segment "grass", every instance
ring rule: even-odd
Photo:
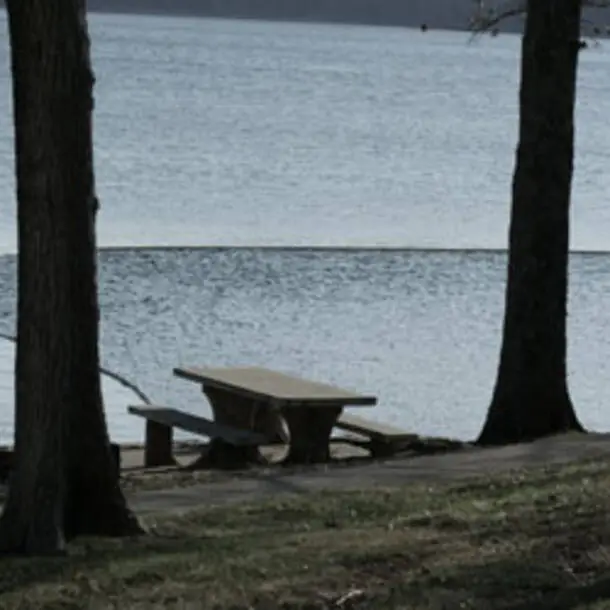
[[[257,504],[215,508],[179,515],[166,515],[147,522],[151,535],[131,540],[83,540],[71,547],[68,557],[59,559],[4,559],[0,565],[0,609],[17,609],[173,608],[219,610],[409,609],[542,609],[599,610],[610,607],[610,461],[590,461],[563,467],[548,468],[470,480],[459,484],[411,485],[396,489],[343,493],[328,492]]]

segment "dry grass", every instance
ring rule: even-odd
[[[447,485],[410,485],[403,488],[352,493],[322,493],[269,503],[216,508],[178,516],[167,516],[148,523],[152,534],[137,540],[86,540],[72,547],[68,557],[60,559],[5,559],[0,569],[0,609],[136,608],[249,609],[410,609],[472,608],[493,610],[550,608],[578,610],[610,608],[610,562],[610,501],[610,462],[598,461],[563,467],[517,473]]]

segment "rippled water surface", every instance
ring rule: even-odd
[[[103,245],[300,244],[430,246],[445,248],[504,247],[506,240],[507,207],[516,136],[519,39],[509,34],[470,42],[467,32],[421,32],[407,29],[104,15],[91,16],[96,87],[96,156],[99,193],[101,198],[100,239]],[[582,52],[579,90],[573,243],[577,249],[607,249],[610,226],[609,186],[610,96],[610,42]],[[0,246],[14,249],[14,226],[11,124],[0,121],[0,187],[5,194],[0,207]],[[0,116],[10,117],[8,43],[0,28]]]
[[[468,34],[383,28],[96,15],[91,17],[94,63],[97,77],[95,135],[97,179],[102,208],[99,219],[99,244],[133,249],[101,253],[101,288],[104,364],[136,381],[156,401],[186,406],[197,412],[207,408],[197,388],[170,377],[177,364],[261,364],[380,395],[380,405],[371,416],[418,431],[472,437],[480,427],[492,388],[499,347],[505,261],[503,255],[479,250],[505,247],[517,115],[518,37],[502,35],[469,43]],[[581,53],[572,237],[577,250],[607,250],[610,236],[609,174],[610,143],[610,44],[606,42]],[[574,255],[570,309],[570,380],[578,410],[586,425],[610,430],[605,383],[608,358],[609,255]],[[8,44],[4,19],[0,17],[0,142],[0,252],[15,251],[15,217]],[[249,249],[137,251],[142,245],[213,245],[431,246],[451,251],[281,251]],[[124,415],[130,394],[108,379],[105,388],[113,437],[130,441],[142,435],[142,423]],[[12,346],[0,341],[0,442],[10,438],[12,417]],[[14,258],[0,256],[0,331],[14,329]]]
[[[208,411],[198,387],[170,376],[173,367],[180,364],[225,365],[263,365],[380,395],[380,404],[373,417],[419,431],[471,438],[481,424],[493,384],[498,352],[502,309],[505,257],[494,253],[356,252],[325,252],[241,250],[175,251],[153,252],[106,252],[101,254],[101,295],[103,318],[103,364],[134,379],[154,401],[188,406],[194,413]],[[570,308],[570,381],[579,412],[587,426],[609,429],[604,389],[610,345],[605,331],[610,322],[610,269],[607,256],[575,255],[572,264],[572,292]],[[125,441],[141,437],[141,424],[125,414],[125,406],[132,398],[114,383],[105,384],[112,436]],[[1,331],[13,329],[13,296],[6,290],[0,301]],[[3,286],[14,286],[14,259],[4,258],[0,267]],[[3,436],[9,434],[10,418],[3,412],[0,427]]]

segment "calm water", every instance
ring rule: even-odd
[[[206,409],[197,389],[171,377],[171,368],[179,363],[267,365],[379,394],[381,403],[374,416],[422,432],[472,437],[480,426],[492,388],[499,345],[505,261],[502,254],[459,252],[460,248],[504,248],[517,115],[518,38],[507,36],[470,42],[467,34],[321,25],[218,21],[95,15],[91,21],[97,78],[96,159],[101,208],[99,231],[101,246],[308,245],[364,246],[389,245],[411,250],[401,252],[233,250],[106,251],[101,254],[104,364],[136,381],[155,401]],[[577,250],[607,250],[610,243],[610,207],[607,203],[610,128],[604,119],[610,112],[610,43],[582,53],[572,243]],[[609,318],[610,262],[608,255],[581,254],[573,256],[570,313],[570,381],[581,418],[589,426],[610,430],[610,412],[604,410]],[[14,195],[8,43],[3,22],[0,49],[0,177],[0,249],[14,253]],[[112,436],[122,441],[141,438],[141,423],[123,414],[131,395],[109,381],[105,385]],[[10,438],[12,417],[12,346],[0,342],[0,441]],[[14,325],[14,258],[9,254],[0,259],[0,332],[12,332]],[[444,248],[452,252],[412,251],[421,247]]]

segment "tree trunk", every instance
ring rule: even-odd
[[[48,17],[42,9],[44,2],[14,0],[8,3],[14,85],[15,138],[18,210],[18,339],[16,349],[15,413],[15,468],[11,477],[8,497],[0,524],[0,548],[5,551],[44,553],[59,551],[63,548],[63,528],[65,405],[70,397],[70,367],[73,360],[71,341],[57,330],[71,327],[69,300],[70,277],[65,273],[70,261],[66,236],[66,228],[63,197],[69,187],[65,182],[54,122],[50,116],[52,109],[58,110],[59,95],[50,95],[57,86],[66,85],[58,77],[58,65],[49,54],[40,51],[38,45],[50,44]]]
[[[80,134],[78,143],[73,144],[79,153],[83,175],[86,179],[81,197],[71,212],[70,250],[73,255],[73,290],[71,302],[74,320],[78,320],[78,324],[72,324],[73,341],[76,347],[72,383],[73,394],[69,406],[67,450],[67,491],[65,519],[66,536],[71,538],[76,535],[132,535],[142,531],[133,513],[129,510],[120,486],[110,444],[102,399],[99,348],[99,315],[95,224],[98,202],[95,192],[92,129],[93,101],[92,92],[94,80],[90,62],[90,48],[84,0],[73,0],[78,18],[75,28],[80,42],[80,61],[77,68],[81,74],[75,113],[78,118],[72,129]]]
[[[14,100],[18,212],[18,333],[16,362],[15,467],[9,486],[9,494],[0,525],[0,549],[23,552],[50,552],[62,549],[64,538],[82,533],[129,534],[141,531],[122,494],[114,465],[103,411],[99,371],[98,335],[99,319],[97,295],[94,221],[95,209],[92,139],[92,76],[84,0],[8,0],[7,5],[11,40]]]
[[[581,12],[581,0],[529,0],[522,46],[519,141],[513,184],[508,270],[503,337],[498,375],[486,422],[478,440],[479,444],[498,444],[525,441],[571,430],[582,430],[571,403],[566,379],[566,327],[568,280],[569,221],[574,142],[574,111]]]

